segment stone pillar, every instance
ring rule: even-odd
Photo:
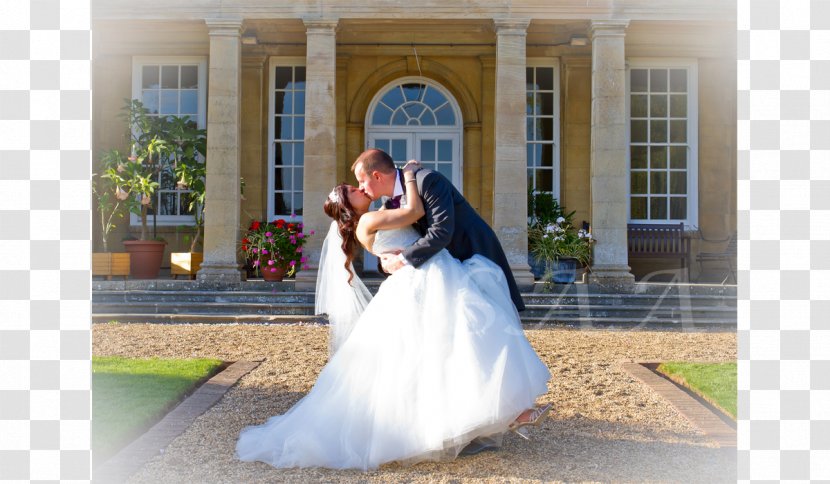
[[[241,41],[242,19],[207,19],[206,23],[209,29],[210,51],[208,79],[207,159],[205,218],[204,261],[198,274],[198,281],[205,283],[241,282],[240,265],[236,262],[240,233],[240,180],[241,138]]]
[[[626,134],[625,85],[625,31],[629,21],[621,20],[600,20],[591,22],[590,33],[592,44],[591,106],[591,169],[592,232],[597,242],[594,248],[592,269],[587,282],[598,285],[601,290],[616,291],[633,291],[634,276],[629,271],[627,245],[628,196],[626,154],[627,149]]]
[[[493,187],[493,227],[503,247],[518,285],[522,290],[532,287],[534,279],[528,264],[527,225],[526,95],[526,31],[530,21],[526,19],[500,19],[494,21],[497,36],[495,78],[495,108],[494,133],[495,155]]]
[[[315,230],[315,235],[309,239],[305,248],[309,268],[297,274],[295,287],[299,290],[314,290],[321,247],[331,221],[322,210],[323,203],[337,181],[336,104],[336,36],[337,20],[315,20],[304,20],[307,30],[306,71],[305,137],[303,197],[303,220],[305,233]]]

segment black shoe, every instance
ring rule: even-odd
[[[492,450],[492,451],[496,450],[500,447],[492,442],[482,439],[477,438],[472,441],[461,451],[459,455],[474,455],[484,451]]]

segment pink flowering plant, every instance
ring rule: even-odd
[[[293,223],[280,218],[269,223],[267,222],[253,221],[242,239],[241,249],[254,268],[257,275],[264,271],[276,272],[281,269],[285,270],[285,275],[290,277],[295,274],[298,269],[308,269],[307,258],[303,253],[303,247],[310,236],[314,234],[313,230],[308,233],[303,232],[303,222]]]

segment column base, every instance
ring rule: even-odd
[[[200,269],[197,274],[197,281],[200,283],[212,284],[213,283],[240,283],[243,279],[243,275],[239,264],[234,263],[230,264],[218,262],[203,262]]]
[[[309,265],[309,269],[301,270],[295,274],[295,291],[309,291],[314,292],[316,289],[318,267]]]
[[[512,272],[517,285],[521,292],[532,292],[535,284],[535,278],[530,269],[530,265],[526,264],[510,264],[510,268]]]
[[[630,267],[626,265],[608,265],[604,266],[592,266],[591,271],[587,276],[587,282],[592,288],[598,292],[609,293],[633,293],[635,280],[634,275],[630,273]]]

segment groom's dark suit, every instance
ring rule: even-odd
[[[418,267],[445,247],[452,256],[462,261],[470,258],[477,253],[486,257],[501,267],[505,275],[512,299],[518,311],[523,311],[525,307],[505,254],[495,233],[455,188],[449,180],[439,173],[428,169],[421,169],[416,174],[417,187],[424,204],[425,216],[420,218],[414,225],[423,237],[402,252],[409,264]],[[401,181],[403,186],[402,172],[398,171]],[[388,200],[386,208],[391,208]]]

